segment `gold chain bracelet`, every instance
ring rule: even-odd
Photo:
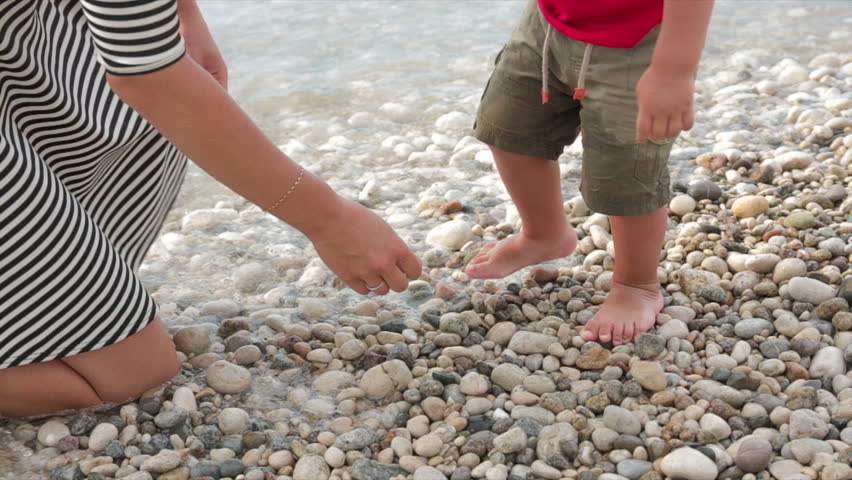
[[[304,177],[305,171],[304,167],[300,167],[299,174],[293,184],[290,188],[277,202],[264,211],[270,212],[285,202],[291,195],[293,193]]]

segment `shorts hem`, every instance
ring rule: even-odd
[[[669,204],[671,197],[671,193],[659,194],[652,199],[640,201],[631,201],[625,200],[613,201],[612,195],[603,192],[591,194],[585,191],[581,193],[586,204],[592,211],[611,216],[640,216],[650,214]]]
[[[489,145],[510,153],[537,157],[555,161],[561,156],[564,150],[564,145],[558,145],[546,142],[539,141],[520,135],[516,135],[509,133],[478,118],[474,127],[473,137]]]

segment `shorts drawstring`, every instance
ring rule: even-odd
[[[585,79],[588,69],[593,44],[587,43],[585,49],[581,67],[578,78],[578,84],[574,91],[573,98],[576,100],[583,100],[585,97]]]
[[[548,79],[549,75],[549,43],[553,27],[548,23],[542,49],[542,104],[548,103],[549,99]]]
[[[549,80],[549,45],[553,27],[548,22],[542,49],[542,104],[549,103],[549,90],[548,86]],[[590,61],[593,44],[587,43],[585,48],[581,67],[578,78],[578,85],[574,90],[573,97],[576,101],[585,99],[585,79]]]

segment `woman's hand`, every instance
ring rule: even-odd
[[[214,78],[227,91],[228,74],[227,67],[199,9],[195,0],[179,0],[178,7],[178,14],[180,21],[180,32],[184,39],[188,55]]]
[[[380,217],[357,203],[342,199],[334,217],[327,219],[325,229],[308,235],[319,255],[325,263],[341,280],[358,293],[365,294],[372,292],[382,295],[391,290],[400,292],[406,289],[410,280],[418,279],[423,268],[420,261],[390,227]]]

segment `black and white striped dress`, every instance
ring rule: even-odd
[[[156,316],[156,306],[134,274],[157,234],[180,188],[187,158],[110,90],[104,74],[139,75],[166,68],[185,54],[174,0],[0,0],[0,368],[36,363],[98,349],[124,339],[145,327]]]

